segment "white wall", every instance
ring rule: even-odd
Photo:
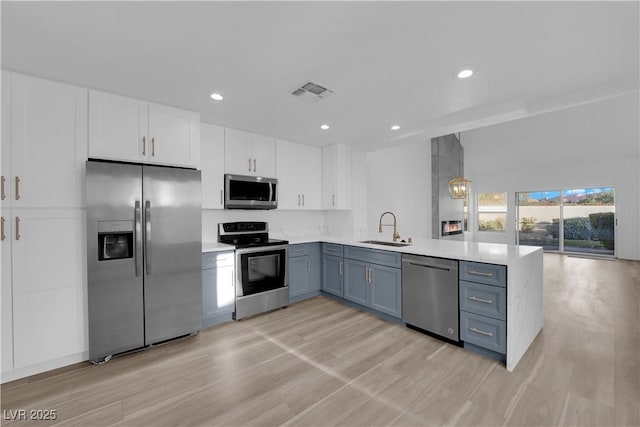
[[[507,243],[515,243],[515,192],[603,186],[615,187],[615,200],[618,223],[616,238],[617,258],[640,260],[640,120],[639,97],[636,93],[616,98],[464,132],[461,136],[465,152],[465,177],[473,181],[473,192],[508,192],[507,233],[475,232],[474,239],[480,241]]]
[[[430,139],[420,142],[413,142],[367,153],[366,157],[367,175],[367,231],[371,237],[381,238],[385,240],[392,240],[392,227],[383,227],[383,234],[378,234],[378,227],[380,216],[384,211],[391,211],[397,216],[398,230],[403,240],[409,237],[419,238],[430,237],[431,233],[431,168]],[[393,222],[391,216],[386,216],[382,222],[386,224]]]

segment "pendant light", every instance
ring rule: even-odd
[[[460,145],[459,154],[459,165],[458,176],[448,181],[449,194],[452,199],[467,199],[467,193],[470,188],[471,181],[466,179],[462,175],[462,163],[461,156],[462,150],[460,133],[458,133],[457,138]]]

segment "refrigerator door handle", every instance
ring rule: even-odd
[[[151,275],[150,254],[151,246],[150,242],[151,238],[151,212],[150,201],[146,200],[145,203],[145,232],[144,251],[146,274]]]
[[[142,243],[141,238],[142,238],[141,219],[141,210],[140,201],[135,201],[134,216],[134,238],[135,242],[134,251],[135,277],[139,277],[141,268],[140,263],[141,254],[142,252],[141,247]]]

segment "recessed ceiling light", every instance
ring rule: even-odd
[[[399,130],[400,128],[400,126],[398,125],[394,125],[389,128],[392,130]]]
[[[214,92],[210,96],[213,100],[220,101],[224,99],[224,96],[222,94]]]
[[[474,73],[475,72],[471,69],[467,68],[462,70],[457,73],[457,77],[460,79],[465,79],[471,77]]]
[[[323,124],[319,127],[323,130],[327,130],[331,127],[327,124]]]

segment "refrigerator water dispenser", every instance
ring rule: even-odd
[[[134,240],[133,225],[133,221],[98,221],[98,257],[99,261],[103,261],[120,259],[133,258],[133,244]]]

